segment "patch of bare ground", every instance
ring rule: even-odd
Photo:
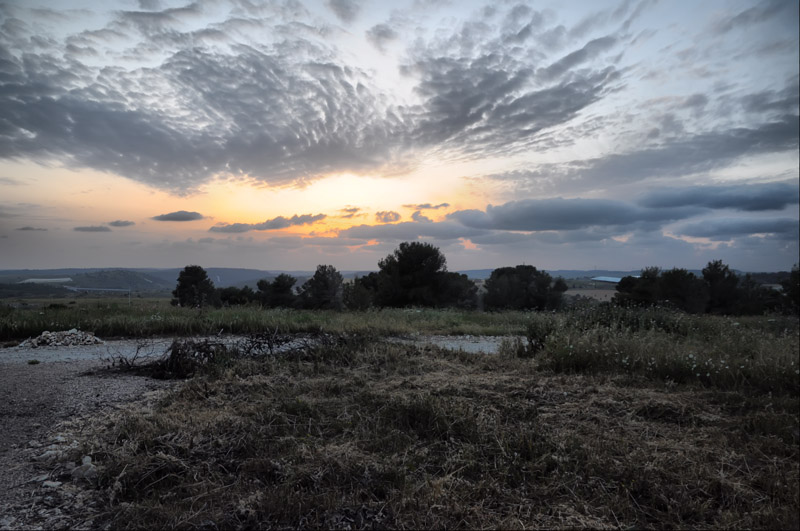
[[[567,528],[798,528],[798,515],[798,407],[796,394],[775,396],[661,382],[634,375],[567,375],[537,370],[536,360],[449,352],[438,348],[351,339],[265,358],[236,361],[211,376],[196,376],[147,409],[102,410],[77,431],[79,446],[71,450],[74,461],[88,455],[97,467],[97,480],[80,485],[99,507],[89,527],[138,528]]]

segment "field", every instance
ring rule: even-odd
[[[87,425],[74,459],[89,454],[101,469],[95,488],[105,507],[96,525],[111,524],[113,528],[386,527],[550,528],[554,527],[797,528],[800,491],[800,372],[798,365],[800,330],[797,317],[773,316],[738,318],[687,315],[662,309],[632,310],[593,305],[561,313],[478,313],[430,310],[389,310],[359,313],[229,309],[194,312],[171,307],[161,301],[67,303],[66,308],[5,309],[0,316],[0,330],[5,341],[37,334],[36,330],[80,327],[103,336],[188,336],[218,333],[307,334],[306,347],[266,357],[186,338],[173,344],[170,361],[206,360],[191,367],[195,375],[152,407],[110,412]],[[386,336],[436,333],[506,336],[498,355],[478,355],[386,341]]]

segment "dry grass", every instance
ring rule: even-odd
[[[797,392],[776,395],[654,380],[635,373],[560,374],[537,368],[537,359],[471,355],[349,338],[326,346],[260,360],[241,360],[214,376],[194,377],[151,410],[116,413],[99,422],[82,450],[103,467],[99,487],[107,503],[106,521],[116,529],[145,528],[466,528],[640,527],[677,528],[798,528],[799,469]]]

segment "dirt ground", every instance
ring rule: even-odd
[[[61,454],[71,447],[72,441],[66,425],[77,419],[90,419],[100,412],[112,409],[140,398],[149,392],[165,389],[174,384],[142,377],[119,374],[109,375],[88,373],[105,365],[97,349],[89,347],[50,347],[45,349],[28,349],[8,348],[0,349],[0,469],[0,529],[24,529],[41,526],[47,528],[58,525],[48,519],[53,508],[42,508],[37,501],[52,488],[53,470]],[[73,463],[63,463],[61,468],[69,473]],[[30,360],[40,361],[31,365]]]

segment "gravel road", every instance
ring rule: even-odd
[[[175,382],[154,380],[146,377],[115,373],[86,373],[108,365],[109,358],[120,355],[130,356],[139,353],[140,357],[160,356],[172,340],[158,340],[145,343],[125,340],[86,346],[24,348],[18,347],[0,348],[0,474],[0,529],[70,528],[77,526],[88,507],[70,517],[72,501],[66,506],[53,502],[48,506],[42,506],[42,500],[58,500],[65,492],[64,487],[54,488],[53,470],[66,468],[68,474],[70,464],[40,457],[50,450],[55,455],[73,439],[64,426],[73,420],[84,419],[88,422],[101,411],[116,408],[149,394],[175,386]]]

